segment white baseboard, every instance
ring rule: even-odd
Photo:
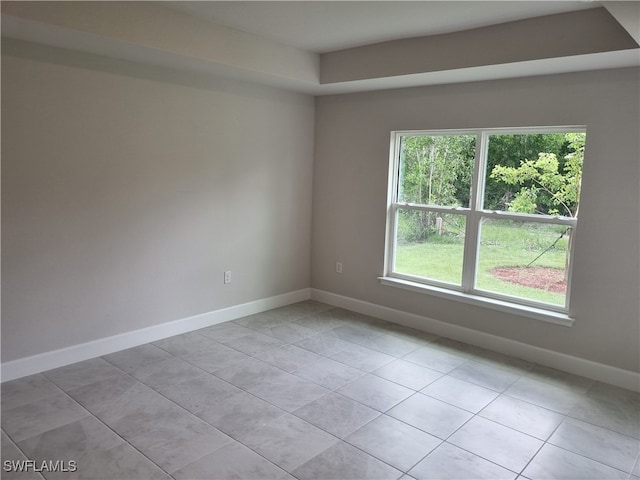
[[[363,301],[316,289],[311,289],[311,299],[371,316],[467,343],[543,365],[579,375],[631,390],[640,391],[640,373],[626,370],[524,343],[437,320]]]
[[[1,364],[1,376],[2,382],[8,381],[88,359],[93,358],[202,328],[309,299],[310,295],[310,288],[287,293],[221,309],[120,334],[64,348],[6,362]]]
[[[631,390],[640,391],[640,373],[630,371],[531,345],[464,327],[317,289],[303,289],[213,311],[56,350],[2,363],[0,377],[3,382],[104,355],[176,335],[298,302],[311,299],[435,334],[524,359],[533,362],[597,380]]]

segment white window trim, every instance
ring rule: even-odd
[[[516,298],[473,288],[476,270],[467,266],[475,265],[479,248],[477,238],[481,218],[494,218],[566,225],[575,229],[578,219],[569,217],[517,213],[479,209],[483,201],[486,170],[485,166],[489,135],[495,134],[525,134],[550,133],[586,132],[586,126],[569,126],[510,128],[496,128],[453,130],[415,130],[391,132],[388,184],[386,235],[384,267],[384,274],[379,279],[382,285],[395,287],[476,305],[564,326],[571,326],[574,321],[569,312],[570,302],[572,263],[568,274],[567,289],[564,306],[542,303],[518,297]],[[399,138],[408,135],[474,135],[477,139],[469,207],[449,207],[411,204],[398,202],[400,143]],[[397,213],[400,208],[461,214],[466,217],[466,224],[462,279],[461,286],[394,272],[397,228]],[[573,259],[573,251],[569,253]]]

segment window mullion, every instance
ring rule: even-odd
[[[470,198],[470,210],[467,216],[463,265],[462,286],[463,291],[470,292],[474,287],[476,272],[479,235],[480,216],[478,211],[482,206],[484,190],[484,173],[486,161],[487,145],[487,135],[483,132],[478,132],[477,136],[475,157],[472,181],[472,190]]]

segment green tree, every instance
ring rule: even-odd
[[[586,137],[585,133],[568,133],[563,136],[569,153],[564,156],[564,162],[560,162],[556,153],[546,152],[540,152],[537,159],[533,160],[523,159],[517,167],[511,166],[497,165],[493,167],[490,177],[510,185],[519,185],[520,187],[508,204],[509,211],[525,213],[545,213],[573,217],[577,216],[579,205],[579,195],[581,183],[585,141]]]
[[[537,158],[539,152],[545,152],[554,153],[561,160],[568,152],[564,134],[551,134],[547,133],[535,134],[525,133],[527,134],[505,134],[491,135],[488,146],[487,165],[487,172],[492,172],[495,167],[499,165],[505,167],[518,167],[524,158]],[[489,175],[486,180],[484,191],[484,208],[491,210],[501,210],[507,208],[515,195],[514,186]]]
[[[475,149],[475,136],[463,135],[443,135],[437,136],[417,135],[403,137],[401,147],[401,177],[399,199],[402,202],[426,205],[455,206],[468,206]],[[403,210],[400,220],[404,230],[404,239],[411,241],[424,241],[435,229],[437,215],[432,212],[409,210]]]
[[[400,197],[402,201],[419,204],[457,206],[468,204],[475,147],[475,137],[466,135],[453,135],[449,136],[407,136],[402,138],[401,153],[401,160],[402,177]]]
[[[579,208],[579,202],[586,137],[586,133],[568,133],[563,136],[569,153],[564,156],[564,161],[561,165],[555,153],[541,152],[536,160],[521,160],[520,165],[516,167],[497,165],[493,168],[490,177],[510,185],[517,185],[521,186],[508,206],[509,211],[525,213],[546,213],[554,215],[560,214],[570,217],[577,217]],[[565,267],[565,281],[568,277],[570,258],[574,237],[569,227],[565,233],[569,235]]]

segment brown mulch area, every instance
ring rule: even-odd
[[[509,282],[529,287],[541,289],[555,293],[566,293],[566,282],[564,278],[564,270],[545,267],[496,267],[491,270],[490,273],[500,279]]]

